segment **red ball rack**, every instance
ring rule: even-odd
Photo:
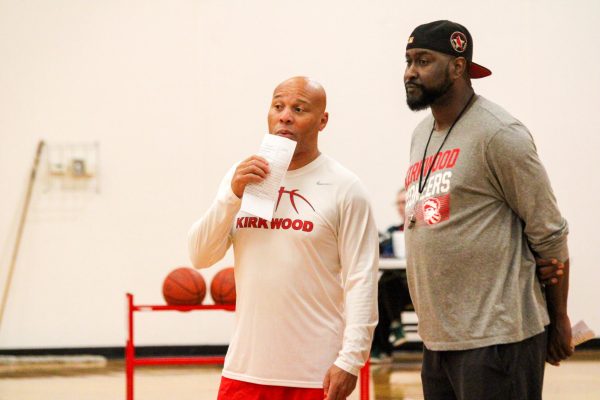
[[[125,354],[126,384],[126,400],[134,400],[134,374],[136,366],[182,365],[216,365],[223,364],[225,357],[221,356],[183,357],[152,357],[136,358],[135,353],[134,330],[134,312],[141,312],[168,311],[178,311],[182,312],[197,311],[222,310],[231,312],[236,310],[234,305],[209,305],[187,306],[149,305],[134,305],[134,295],[127,292],[128,328],[128,336],[126,341]],[[370,366],[368,361],[360,372],[359,380],[360,382],[360,400],[369,400]]]

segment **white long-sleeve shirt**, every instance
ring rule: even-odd
[[[189,249],[193,265],[198,268],[208,267],[222,258],[230,245],[234,245],[236,289],[237,293],[235,329],[225,361],[223,377],[260,384],[296,387],[320,388],[327,370],[334,364],[355,375],[367,360],[374,328],[377,322],[377,286],[378,236],[365,190],[355,175],[330,158],[322,155],[302,168],[287,172],[279,193],[279,200],[272,220],[268,221],[239,212],[241,201],[231,190],[231,181],[235,167],[223,179],[216,199],[206,214],[192,226],[189,235]]]

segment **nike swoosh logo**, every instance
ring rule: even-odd
[[[332,183],[328,182],[317,181],[316,184],[319,185],[332,185]]]

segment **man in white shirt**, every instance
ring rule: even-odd
[[[275,89],[268,117],[269,133],[297,141],[296,150],[282,184],[272,221],[268,221],[240,212],[241,199],[247,184],[262,182],[269,173],[269,164],[263,157],[251,156],[233,167],[223,180],[216,199],[208,211],[191,228],[189,236],[190,256],[196,268],[211,266],[223,257],[230,245],[234,246],[237,299],[236,326],[225,361],[219,396],[223,400],[281,399],[290,400],[345,399],[355,388],[359,371],[368,358],[373,331],[377,321],[377,284],[378,236],[365,190],[355,175],[318,150],[318,136],[328,123],[325,91],[319,83],[303,76],[285,80]]]

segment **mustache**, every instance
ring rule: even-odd
[[[424,88],[424,86],[413,81],[409,81],[405,82],[405,89],[407,89],[411,87],[417,88],[423,90]]]

